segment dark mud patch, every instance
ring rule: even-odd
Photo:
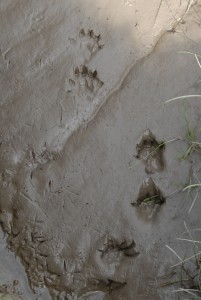
[[[144,162],[145,166],[145,171],[148,173],[152,173],[159,172],[163,171],[165,167],[164,155],[164,149],[165,147],[164,142],[160,142],[156,140],[156,138],[150,130],[146,130],[140,139],[139,143],[137,143],[136,148],[137,153],[136,158],[141,160]]]

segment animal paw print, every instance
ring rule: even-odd
[[[101,35],[100,34],[96,35],[92,29],[90,29],[86,30],[82,28],[79,32],[78,36],[75,38],[70,38],[71,43],[73,46],[73,52],[76,53],[76,59],[79,60],[77,59],[81,58],[81,63],[87,64],[97,52],[103,48],[103,44],[100,43],[101,39]],[[79,54],[78,56],[77,54],[78,52]]]
[[[144,162],[145,166],[145,171],[148,173],[153,173],[163,171],[165,164],[163,156],[164,148],[164,143],[162,142],[158,142],[153,134],[150,130],[146,130],[143,134],[140,141],[136,146],[137,153],[136,158],[140,159]]]
[[[131,256],[129,257],[135,256],[139,254],[140,253],[135,250],[136,245],[134,241],[135,240],[129,241],[125,239],[121,240],[118,240],[112,237],[107,235],[104,243],[102,247],[98,249],[101,253],[102,258],[110,252],[114,252],[118,253],[119,252],[126,256]]]
[[[98,51],[102,49],[103,45],[101,43],[100,45],[101,36],[100,34],[96,35],[93,30],[90,29],[86,31],[83,29],[81,29],[79,33],[80,41],[80,49],[85,49],[85,63],[87,63]]]
[[[164,203],[165,201],[165,199],[161,191],[151,178],[146,178],[140,187],[139,192],[139,194],[137,200],[135,203],[132,203],[133,206],[140,206],[146,204],[154,204],[154,205],[158,204],[160,205]]]
[[[115,290],[123,288],[123,287],[128,283],[124,282],[115,281],[111,279],[99,279],[93,278],[89,280],[89,287],[90,291],[93,291],[110,292],[110,293]]]
[[[87,97],[87,99],[90,99],[95,96],[95,95],[100,88],[104,83],[100,80],[98,76],[98,72],[95,70],[91,70],[85,65],[81,65],[80,67],[76,67],[74,70],[74,79],[69,79],[69,83],[70,89],[74,90],[74,93],[80,97]]]
[[[136,207],[136,212],[138,216],[148,222],[155,219],[156,215],[157,216],[162,204],[165,203],[165,198],[163,194],[159,188],[154,182],[151,177],[144,180],[144,181],[140,187],[138,196],[136,202],[130,204]]]

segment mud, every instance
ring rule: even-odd
[[[0,285],[10,287],[6,294],[16,293],[13,281],[18,280],[21,299],[120,300],[161,300],[183,299],[169,285],[162,289],[160,284],[173,279],[169,270],[176,260],[164,245],[171,244],[184,230],[184,220],[193,228],[199,228],[201,202],[197,201],[190,215],[188,212],[192,202],[183,192],[175,193],[189,183],[189,169],[193,171],[199,179],[201,170],[199,154],[195,153],[187,160],[179,160],[186,144],[184,137],[186,131],[181,102],[164,105],[165,100],[179,95],[200,93],[200,70],[194,57],[176,53],[183,50],[199,53],[201,40],[200,31],[201,4],[198,0],[187,14],[188,1],[170,1],[159,3],[155,1],[151,7],[147,1],[76,1],[49,1],[43,0],[39,2],[4,0],[0,2],[0,25],[2,29],[0,39],[1,113],[0,170],[0,220],[5,236],[1,238],[3,251],[0,260]],[[187,105],[189,122],[192,127],[200,128],[200,101],[195,99]],[[186,255],[187,247],[175,244],[175,248],[182,256]],[[144,203],[150,198],[155,200],[150,203]],[[176,142],[164,144],[171,139]],[[147,181],[147,173],[151,174]]]
[[[165,145],[164,142],[158,142],[153,134],[150,130],[146,130],[143,134],[140,141],[136,146],[137,153],[136,158],[141,159],[145,164],[145,169],[147,173],[151,173],[163,171],[164,167],[165,167],[165,163],[163,155]]]
[[[152,221],[157,218],[157,216],[160,211],[160,206],[165,203],[165,198],[162,192],[161,191],[151,178],[146,178],[143,182],[140,187],[138,196],[136,201],[131,203],[131,205],[135,207],[138,218],[142,218],[145,222],[149,222]]]
[[[22,299],[21,294],[17,289],[17,285],[20,283],[16,280],[15,280],[12,285],[8,285],[4,284],[5,285],[0,286],[0,299],[6,299],[10,300],[14,299],[18,300]]]
[[[144,181],[140,187],[139,192],[139,194],[136,202],[132,203],[132,205],[136,206],[140,206],[141,204],[145,204],[150,203],[162,205],[165,201],[165,199],[160,190],[155,184],[151,177],[144,180]]]

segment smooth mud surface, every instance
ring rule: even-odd
[[[179,261],[165,245],[169,245],[183,257],[194,251],[182,241],[174,240],[178,237],[186,237],[184,220],[190,229],[201,228],[200,218],[201,204],[199,197],[191,209],[193,198],[183,191],[184,187],[201,179],[200,151],[194,151],[190,157],[182,160],[189,146],[186,137],[187,126],[194,128],[200,142],[201,114],[201,103],[198,98],[187,102],[177,101],[164,104],[165,100],[185,94],[201,94],[200,71],[198,63],[193,55],[177,53],[185,51],[201,54],[201,1],[196,1],[188,11],[189,1],[155,1],[119,0],[77,1],[51,0],[31,1],[0,0],[0,83],[1,87],[0,134],[0,221],[3,229],[0,239],[0,299],[61,300],[167,300],[190,299],[186,295],[172,292],[176,288],[169,283],[178,281],[179,273],[170,267]]]

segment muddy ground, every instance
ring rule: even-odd
[[[198,194],[197,200],[190,211],[195,194],[181,191],[187,184],[201,181],[200,148],[181,160],[189,146],[186,137],[188,126],[196,130],[196,141],[200,141],[201,115],[201,101],[198,97],[164,104],[165,100],[178,96],[201,94],[201,75],[199,65],[194,55],[181,53],[185,51],[201,54],[201,1],[194,1],[188,11],[190,1],[155,1],[119,0],[54,1],[0,0],[0,36],[1,132],[0,149],[0,220],[2,228],[0,239],[0,299],[28,299],[131,300],[165,300],[192,299],[187,294],[173,292],[181,285],[168,285],[180,277],[179,269],[170,268],[179,260],[165,245],[171,246],[183,258],[194,253],[191,244],[175,239],[179,237],[187,238],[184,223],[191,229],[201,228],[201,202]],[[200,240],[199,231],[195,238]]]

